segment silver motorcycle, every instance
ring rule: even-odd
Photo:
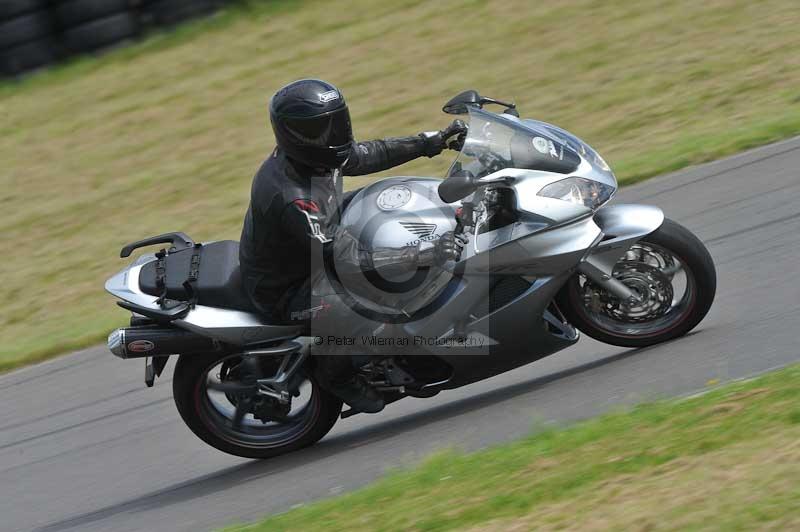
[[[129,244],[120,253],[127,258],[138,248],[167,243],[158,253],[144,254],[106,282],[106,288],[132,316],[130,326],[112,331],[107,342],[111,352],[122,358],[145,358],[145,383],[151,387],[171,355],[179,355],[173,378],[173,397],[183,419],[196,435],[219,450],[243,457],[268,458],[310,445],[322,438],[340,417],[352,415],[315,375],[315,351],[348,355],[357,373],[389,403],[407,397],[429,397],[528,364],[577,343],[580,331],[604,343],[633,348],[658,344],[688,333],[705,317],[715,297],[716,279],[714,263],[702,241],[653,206],[608,204],[618,188],[614,174],[596,151],[569,132],[544,122],[520,118],[514,106],[466,90],[445,104],[444,112],[468,116],[468,129],[459,154],[444,180],[421,177],[391,177],[360,189],[342,213],[343,242],[356,240],[363,251],[415,247],[423,251],[450,230],[465,244],[458,260],[401,272],[358,271],[334,252],[318,289],[325,297],[341,297],[346,303],[340,332],[322,334],[311,326],[268,322],[255,311],[242,287],[236,241],[196,243],[184,233],[168,233]],[[483,109],[488,104],[504,106],[500,114]]]

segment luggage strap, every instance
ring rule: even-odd
[[[200,254],[202,245],[201,243],[194,244],[190,265],[190,270],[186,281],[184,281],[183,286],[188,296],[188,302],[191,308],[195,308],[198,298],[197,282],[199,275],[199,271],[201,256]]]
[[[160,290],[160,295],[156,301],[162,307],[167,298],[166,277],[166,267],[165,258],[167,254],[166,249],[162,249],[154,255],[157,257],[156,266],[156,287]]]

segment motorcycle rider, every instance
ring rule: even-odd
[[[341,298],[317,295],[314,288],[324,274],[324,263],[331,260],[334,239],[345,238],[339,227],[341,212],[357,191],[342,193],[342,176],[368,174],[385,170],[423,156],[434,157],[447,147],[458,149],[467,128],[459,119],[442,131],[425,132],[415,136],[358,142],[354,141],[348,107],[340,91],[330,83],[315,79],[303,79],[291,83],[278,90],[269,103],[270,118],[277,146],[255,175],[251,189],[251,201],[244,220],[240,245],[240,262],[245,288],[253,304],[271,321],[310,324],[331,331],[337,330],[333,320],[342,303]],[[444,235],[432,246],[380,250],[368,252],[358,249],[357,241],[346,247],[352,255],[351,263],[362,270],[386,268],[417,268],[456,259],[462,245],[450,232]],[[376,412],[383,408],[383,398],[358,376],[349,356],[324,355],[316,357],[319,382],[357,411]]]

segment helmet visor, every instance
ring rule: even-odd
[[[288,117],[284,119],[285,128],[303,144],[323,147],[334,146],[341,146],[349,143],[352,138],[352,131],[347,106],[327,114],[308,118],[298,118]]]

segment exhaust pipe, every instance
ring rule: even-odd
[[[121,328],[112,331],[108,337],[108,347],[113,354],[123,359],[138,358],[197,352],[217,351],[220,347],[216,340],[181,329],[148,325],[135,327]]]

